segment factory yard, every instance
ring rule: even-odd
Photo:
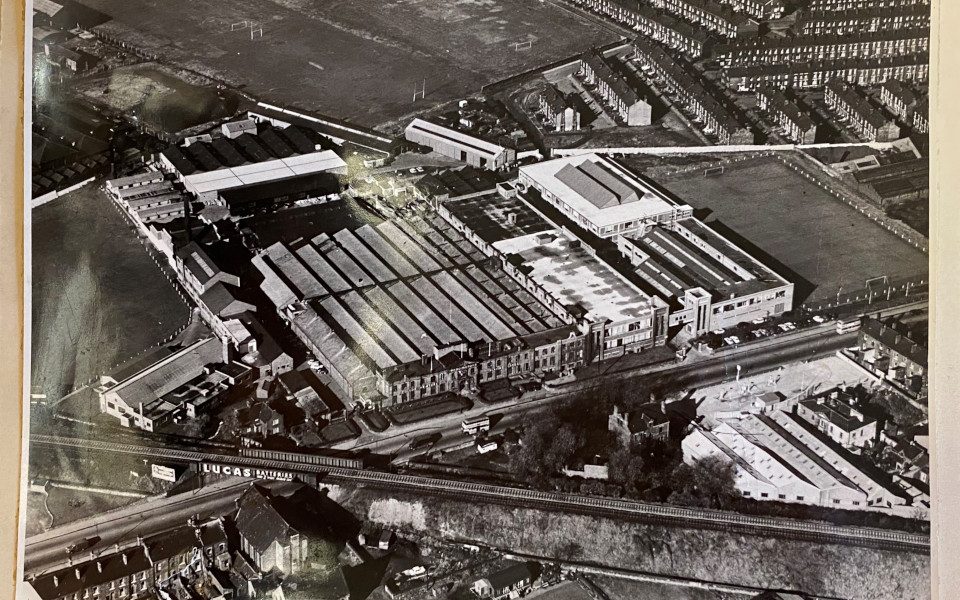
[[[469,0],[453,3],[438,0],[309,2],[305,0],[240,0],[226,4],[209,0],[170,0],[160,3],[147,0],[84,0],[113,19],[97,28],[100,32],[159,56],[161,62],[200,73],[237,87],[262,100],[323,112],[369,125],[381,123],[477,92],[485,84],[617,39],[611,32],[549,3],[496,0]],[[413,103],[413,93],[425,82],[426,99]]]
[[[190,310],[144,248],[129,224],[101,190],[93,183],[32,211],[32,371],[31,392],[48,394],[48,401],[55,401],[78,385],[107,372],[118,363],[162,341],[187,322]]]
[[[927,273],[928,257],[805,178],[773,156],[726,166],[724,174],[707,176],[700,169],[655,179],[685,203],[708,212],[706,221],[795,284],[794,300],[796,304],[812,300],[828,300],[841,292],[850,292],[864,288],[868,279],[885,275],[891,280],[923,276]]]
[[[239,99],[233,92],[219,91],[186,82],[155,64],[146,63],[135,65],[124,66],[77,81],[75,88],[83,97],[113,113],[131,115],[148,127],[168,133],[175,133],[185,128],[232,115],[239,105]]]
[[[861,369],[836,355],[820,359],[784,365],[775,370],[759,373],[742,372],[740,379],[695,390],[690,397],[696,402],[698,415],[717,415],[730,414],[757,409],[756,403],[759,396],[768,393],[776,393],[787,399],[795,399],[827,390],[839,386],[870,385],[869,376]],[[736,366],[731,366],[731,370],[735,373]]]

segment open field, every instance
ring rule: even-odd
[[[114,18],[98,30],[159,56],[161,61],[199,72],[236,86],[261,99],[323,112],[373,125],[478,91],[484,84],[616,39],[612,33],[549,3],[502,0],[390,0],[343,0],[320,2],[308,0],[239,0],[228,3],[211,0],[84,0],[88,4]],[[426,100],[413,104],[412,95],[426,79]],[[517,42],[533,42],[529,50],[515,50]]]
[[[697,214],[708,221],[720,221],[712,225],[784,276],[795,283],[794,302],[834,298],[841,289],[848,292],[864,288],[867,279],[884,275],[894,279],[924,275],[928,272],[927,256],[804,178],[775,158],[769,157],[726,166],[725,174],[707,177],[699,170],[672,176],[657,178],[657,182],[698,210]]]
[[[77,384],[107,371],[116,364],[163,340],[188,320],[189,309],[138,240],[130,225],[94,183],[82,188],[32,211],[32,392],[46,393],[51,401],[58,399]]]

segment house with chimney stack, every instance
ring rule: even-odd
[[[71,557],[67,566],[37,575],[27,575],[27,597],[33,600],[136,600],[143,598],[154,597],[177,582],[194,581],[207,575],[211,569],[229,569],[230,557],[227,538],[222,522],[216,521],[200,527],[182,527],[147,538],[138,538],[134,544],[124,547],[117,545],[102,551],[94,551],[81,557]]]
[[[856,359],[863,365],[870,369],[896,390],[913,398],[924,398],[927,394],[928,375],[927,370],[927,347],[913,339],[903,326],[891,323],[889,324],[869,317],[862,320],[858,340]]]
[[[880,432],[877,420],[867,415],[858,406],[859,402],[855,394],[841,388],[835,388],[801,401],[797,404],[797,415],[837,443],[847,448],[862,448],[875,442]]]
[[[653,402],[643,404],[626,412],[616,405],[613,406],[612,411],[608,418],[608,428],[624,445],[644,439],[657,439],[663,441],[668,439],[670,422],[665,412],[664,402]]]

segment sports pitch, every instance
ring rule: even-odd
[[[337,1],[283,0],[239,0],[228,2],[197,0],[83,0],[114,19],[101,27],[105,33],[158,55],[160,61],[208,75],[262,99],[374,125],[479,91],[482,85],[617,39],[614,34],[548,1],[480,0],[343,0]],[[425,84],[426,100],[413,101],[414,92]]]
[[[800,175],[774,157],[727,166],[723,175],[705,177],[703,169],[656,180],[683,201],[708,213],[706,220],[736,241],[795,284],[795,301],[828,299],[840,292],[865,288],[866,279],[885,275],[892,280],[925,275],[928,271],[927,256]]]

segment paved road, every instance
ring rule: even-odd
[[[735,378],[737,365],[741,366],[741,375],[745,376],[770,370],[786,363],[822,357],[855,343],[856,334],[836,335],[833,324],[820,327],[799,331],[789,337],[775,338],[716,356],[705,357],[690,363],[667,363],[637,370],[615,360],[601,364],[600,376],[570,384],[559,390],[541,390],[527,394],[516,401],[499,405],[490,405],[479,402],[470,410],[438,417],[426,422],[399,426],[395,425],[382,434],[365,431],[360,437],[343,443],[334,448],[345,450],[367,449],[378,454],[398,454],[397,459],[402,462],[420,453],[409,449],[410,440],[417,436],[438,432],[443,436],[433,451],[447,449],[467,441],[459,426],[464,418],[495,414],[501,416],[491,433],[497,433],[518,424],[524,414],[545,408],[554,401],[572,397],[580,393],[619,381],[627,382],[630,389],[644,388],[659,391],[689,390]]]
[[[153,497],[107,513],[69,523],[29,537],[25,540],[25,573],[39,572],[67,564],[66,546],[96,536],[101,539],[93,547],[75,554],[77,558],[88,556],[90,551],[110,550],[116,543],[122,542],[121,546],[135,545],[138,534],[144,537],[185,525],[190,517],[199,515],[203,518],[216,517],[233,509],[233,502],[251,482],[245,479],[227,479],[197,490],[177,495],[169,498]]]

